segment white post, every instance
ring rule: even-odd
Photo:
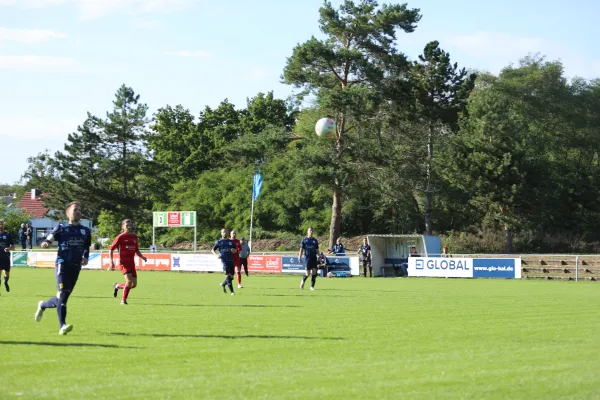
[[[250,229],[249,236],[249,240],[248,244],[251,252],[252,250],[252,238],[253,220],[254,201],[254,192],[253,190],[252,197],[251,216]]]
[[[194,238],[193,251],[196,251],[197,247],[196,248],[197,240],[197,228],[195,224],[194,227]]]
[[[578,277],[579,261],[579,256],[576,256],[576,275],[575,280],[578,281]]]
[[[155,246],[155,230],[154,223],[153,221],[152,237],[152,246]]]

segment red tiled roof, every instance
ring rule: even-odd
[[[45,207],[43,201],[41,200],[41,196],[38,196],[34,199],[31,198],[31,193],[27,191],[19,201],[16,205],[20,208],[25,212],[31,214],[31,218],[44,218],[49,210],[49,208]]]

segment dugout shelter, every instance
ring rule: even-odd
[[[374,276],[399,276],[401,271],[400,264],[407,263],[411,248],[415,247],[418,255],[421,257],[438,257],[441,253],[441,240],[439,236],[435,236],[411,234],[369,234],[366,236],[371,247],[372,263]]]

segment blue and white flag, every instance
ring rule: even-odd
[[[254,175],[253,190],[253,200],[256,201],[260,193],[262,186],[262,181],[263,183],[262,177],[260,171]]]

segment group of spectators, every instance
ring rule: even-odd
[[[30,223],[22,223],[18,232],[18,240],[22,247],[22,250],[26,250],[27,248],[32,249],[33,243],[33,230]]]

